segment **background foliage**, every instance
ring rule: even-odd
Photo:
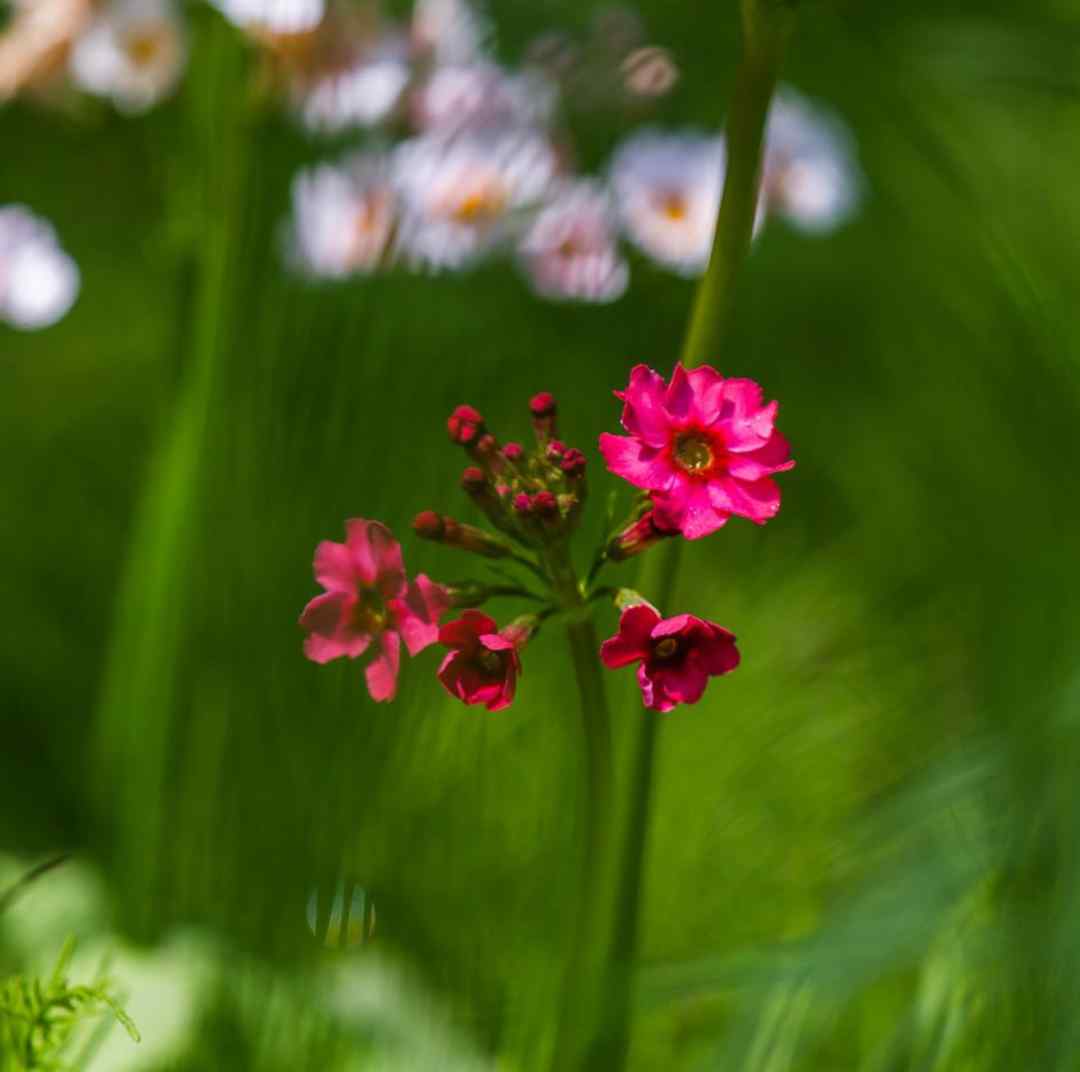
[[[530,393],[554,390],[568,441],[590,446],[618,417],[611,393],[638,359],[669,367],[681,340],[693,285],[635,261],[630,294],[607,309],[541,304],[502,266],[431,279],[403,274],[317,288],[283,275],[277,241],[294,168],[320,153],[284,120],[247,107],[244,47],[216,17],[198,10],[193,67],[181,97],[140,120],[93,109],[68,117],[16,103],[0,111],[0,202],[25,201],[52,220],[84,272],[81,301],[59,327],[31,336],[0,328],[4,644],[0,646],[0,846],[28,857],[73,847],[105,869],[104,928],[156,948],[186,926],[211,935],[222,986],[208,989],[189,1038],[154,1068],[390,1067],[385,1027],[344,1027],[327,995],[326,972],[392,962],[426,992],[412,1023],[442,1017],[468,1051],[535,1068],[547,1038],[575,856],[578,783],[565,652],[556,631],[529,647],[519,702],[500,716],[458,706],[436,689],[433,652],[410,664],[397,704],[371,705],[353,665],[314,666],[301,657],[295,617],[312,591],[310,551],[352,515],[382,518],[402,536],[421,507],[468,515],[442,422],[455,403],[471,401],[506,438],[525,434]],[[943,1070],[1077,1068],[1080,881],[1075,654],[1080,331],[1074,314],[1080,203],[1077,11],[1068,3],[843,3],[806,7],[786,78],[851,121],[871,192],[859,220],[823,241],[772,224],[757,244],[741,282],[735,337],[716,365],[763,382],[800,464],[784,483],[784,511],[763,531],[738,522],[685,554],[677,606],[717,619],[738,633],[744,666],[663,724],[644,901],[644,949],[631,1062],[635,1068]],[[720,124],[738,47],[735,6],[651,1],[640,6],[653,35],[679,59],[684,79],[658,116],[666,124]],[[345,873],[371,891],[379,914],[375,941],[336,955],[319,949],[304,925],[307,896]],[[590,4],[491,4],[508,59],[538,30],[585,24]],[[643,716],[629,680],[610,676],[619,746]],[[406,540],[408,564],[449,581],[462,566],[440,549]],[[621,132],[614,117],[580,130],[584,159],[599,164]],[[593,455],[594,505],[613,487]]]

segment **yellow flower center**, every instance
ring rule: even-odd
[[[714,456],[710,444],[700,436],[692,434],[679,437],[676,441],[674,455],[676,462],[684,469],[693,473],[702,471],[711,467],[714,461]]]
[[[477,657],[477,661],[481,669],[487,674],[493,677],[498,677],[502,676],[503,665],[499,653],[490,650],[484,649],[482,653]]]
[[[374,589],[362,589],[352,615],[352,625],[356,631],[376,635],[384,631],[387,623],[387,615],[385,603],[379,592]]]
[[[672,637],[665,637],[656,643],[653,649],[653,653],[656,658],[663,659],[669,658],[677,652],[678,648],[678,641]]]

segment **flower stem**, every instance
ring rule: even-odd
[[[728,333],[735,306],[735,281],[750,248],[757,206],[764,130],[781,63],[794,25],[794,3],[783,0],[742,0],[744,50],[730,105],[727,132],[728,161],[723,193],[708,270],[697,290],[679,360],[687,368],[700,364],[723,343]],[[603,1067],[614,1071],[624,1067],[628,1053],[632,978],[638,954],[640,907],[657,747],[658,717],[650,713],[641,720],[634,752],[625,835],[619,866],[618,899],[610,965],[611,1023]],[[666,613],[674,593],[683,541],[670,539],[654,550],[645,563],[639,587],[656,595],[657,605]]]
[[[552,584],[563,608],[573,614],[566,631],[580,700],[581,725],[584,737],[586,780],[585,823],[581,883],[575,903],[576,914],[571,931],[557,1032],[551,1067],[554,1072],[567,1072],[589,1066],[588,1054],[596,1048],[600,1027],[607,1020],[604,1002],[605,969],[610,947],[609,898],[611,867],[613,794],[611,728],[594,624],[565,546],[552,548],[546,556]]]

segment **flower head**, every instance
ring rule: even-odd
[[[170,0],[113,0],[94,20],[76,42],[71,56],[70,69],[75,83],[86,92],[111,99],[118,109],[130,113],[142,112],[150,108],[174,88],[182,72],[186,56],[185,36],[179,17]]]
[[[301,270],[314,277],[340,279],[354,274],[369,273],[380,267],[387,259],[396,216],[396,205],[385,159],[377,154],[355,154],[339,165],[324,164],[299,172],[292,185],[292,216],[289,235],[290,257]]]
[[[466,610],[460,618],[441,627],[438,636],[439,643],[450,649],[438,669],[438,678],[448,692],[466,704],[483,704],[490,712],[508,707],[514,697],[517,678],[521,672],[519,649],[527,638],[527,631],[511,627],[501,632],[493,619],[476,610]]]
[[[624,400],[622,424],[629,436],[600,435],[600,447],[609,468],[632,484],[651,492],[657,520],[663,527],[679,529],[686,538],[697,539],[718,529],[734,514],[763,524],[780,510],[780,492],[771,475],[794,467],[787,442],[773,426],[778,403],[764,404],[760,386],[749,379],[726,379],[708,365],[688,371],[677,365],[669,384],[644,364],[634,367],[627,390],[615,394]]]
[[[80,287],[80,276],[76,264],[61,247],[52,226],[19,204],[0,207],[0,317],[19,329],[32,330],[50,326],[62,318],[73,305]]]
[[[302,613],[299,624],[307,633],[304,648],[307,657],[320,664],[340,657],[357,658],[376,641],[380,649],[364,671],[369,691],[375,701],[391,700],[395,695],[402,639],[413,656],[438,638],[438,618],[450,605],[445,590],[421,573],[412,583],[406,580],[400,546],[383,524],[362,519],[346,521],[346,543],[323,541],[317,547],[314,562],[315,578],[326,591],[309,602]]]
[[[388,119],[395,109],[410,78],[408,62],[393,45],[384,45],[372,55],[363,55],[340,67],[322,71],[296,91],[297,106],[304,125],[314,133],[335,134],[354,127],[372,127]]]
[[[403,253],[413,264],[434,270],[460,268],[486,255],[512,234],[516,214],[542,200],[555,176],[557,164],[554,149],[542,134],[525,130],[495,131],[482,130],[450,136],[427,135],[401,143],[394,155],[394,179],[404,210],[399,241]]]
[[[538,214],[522,238],[519,248],[521,262],[536,292],[544,297],[560,300],[602,303],[614,301],[625,292],[629,278],[629,269],[618,249],[614,219],[608,196],[601,188],[586,180],[566,184]]]
[[[729,673],[738,666],[740,659],[733,634],[714,623],[686,614],[664,619],[648,603],[638,603],[626,608],[621,615],[618,633],[601,645],[601,660],[611,670],[638,662],[637,676],[645,707],[665,713],[681,703],[693,704],[701,698],[710,677]]]
[[[210,0],[231,22],[249,31],[282,36],[308,33],[316,28],[322,20],[326,11],[326,0]]]
[[[411,95],[410,110],[412,121],[420,131],[447,133],[467,127],[513,127],[542,126],[549,122],[556,103],[555,86],[538,72],[526,70],[520,73],[510,74],[492,62],[485,60],[466,64],[436,67]]]
[[[630,138],[618,149],[611,164],[610,178],[620,218],[627,235],[642,251],[660,263],[688,276],[702,272],[707,265],[719,206],[726,159],[723,138],[688,133],[668,134],[647,130]]]
[[[846,126],[834,115],[803,97],[789,87],[783,87],[775,97],[768,120],[763,165],[761,210],[765,215],[780,214],[794,226],[808,233],[824,233],[842,224],[856,210],[861,194],[861,183],[852,138]]]

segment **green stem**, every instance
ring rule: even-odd
[[[609,947],[608,914],[613,795],[610,717],[598,654],[599,646],[594,624],[565,547],[555,547],[546,556],[554,589],[564,610],[573,614],[566,631],[580,700],[581,724],[584,736],[586,779],[585,824],[581,884],[575,906],[576,915],[571,931],[557,1035],[551,1067],[554,1072],[567,1072],[588,1065],[588,1054],[597,1047],[598,1029],[606,1021],[603,985]]]
[[[687,369],[703,362],[725,342],[735,307],[736,280],[751,243],[758,198],[764,130],[779,70],[794,23],[794,6],[779,0],[743,0],[744,55],[736,77],[727,126],[727,171],[708,270],[697,290],[680,358]],[[649,713],[641,720],[634,752],[624,843],[622,849],[609,984],[612,1004],[612,1021],[604,1068],[615,1070],[624,1067],[628,1053],[632,976],[638,953],[642,887],[660,719]],[[671,540],[656,548],[645,564],[638,587],[653,594],[662,613],[669,609],[673,597],[683,540]]]

